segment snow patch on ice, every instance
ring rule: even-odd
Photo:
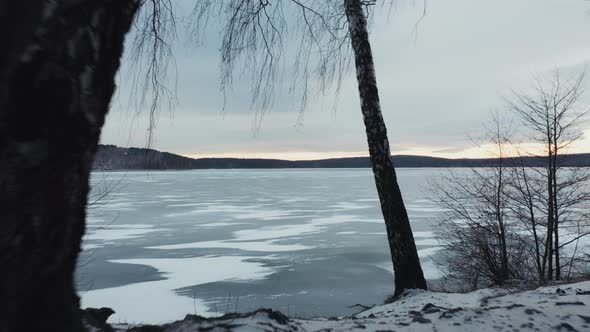
[[[151,225],[143,224],[127,224],[105,225],[90,224],[86,233],[83,239],[83,250],[88,250],[101,248],[108,244],[111,244],[117,241],[139,238],[147,234],[164,230],[166,229],[155,228]]]
[[[192,203],[168,205],[177,207],[182,206],[199,206],[199,208],[187,211],[170,213],[165,215],[166,217],[173,218],[181,216],[189,216],[205,214],[217,214],[221,213],[225,214],[229,217],[242,220],[245,219],[270,220],[284,219],[291,217],[293,213],[298,212],[297,210],[286,210],[268,209],[260,205],[253,205],[241,206],[210,202],[206,203]]]
[[[434,232],[430,231],[413,231],[413,236],[416,238],[434,238],[435,236]]]
[[[405,206],[408,211],[419,212],[432,212],[430,213],[444,212],[448,211],[448,209],[440,208],[441,207],[422,205],[417,205],[409,204]]]
[[[203,257],[172,259],[126,259],[109,261],[114,263],[129,264],[135,264],[151,266],[162,272],[167,279],[163,280],[144,282],[123,286],[89,291],[81,294],[82,306],[87,307],[101,307],[105,306],[113,308],[116,313],[109,318],[109,322],[117,322],[158,324],[174,320],[187,313],[194,313],[202,315],[210,314],[205,302],[199,299],[197,293],[195,298],[178,295],[175,289],[196,285],[221,281],[232,281],[259,280],[267,277],[275,271],[260,262],[251,261],[256,257],[221,256],[215,257]],[[216,268],[204,268],[213,266]]]
[[[200,241],[202,242],[185,243],[181,244],[146,247],[149,249],[175,250],[182,249],[204,249],[211,248],[234,249],[247,251],[270,252],[283,252],[303,250],[314,248],[299,244],[278,244],[272,241],[241,242],[237,241]]]
[[[363,209],[371,208],[373,206],[366,205],[362,205],[353,203],[345,202],[340,202],[336,204],[329,207],[331,207],[332,208],[346,210],[350,210]]]
[[[127,239],[137,238],[143,235],[157,231],[159,231],[162,229],[140,228],[123,229],[99,228],[101,229],[91,230],[89,234],[85,236],[85,240],[115,241]]]
[[[212,223],[198,224],[194,226],[201,227],[224,227],[231,226],[248,224],[246,223],[241,223],[223,222],[213,222],[215,223]]]
[[[276,241],[287,238],[294,240],[301,236],[318,233],[328,226],[347,222],[362,221],[355,216],[347,215],[334,215],[327,217],[312,218],[309,223],[301,224],[292,224],[276,226],[270,226],[253,229],[240,230],[233,233],[233,238],[216,241],[204,241],[167,245],[148,247],[150,249],[174,250],[179,249],[214,248],[226,248],[250,251],[273,252],[279,252],[303,250],[313,248],[313,247],[300,244],[278,244]]]

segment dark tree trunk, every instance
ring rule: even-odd
[[[122,52],[124,36],[128,30],[137,7],[137,0],[9,0],[0,2],[0,42],[2,46],[0,54],[0,265],[2,270],[0,281],[0,331],[84,331],[80,320],[79,301],[75,289],[74,274],[81,241],[85,228],[85,209],[89,187],[88,179],[101,128],[115,87],[114,79]]]
[[[553,144],[554,148],[553,159],[552,179],[553,195],[551,199],[553,200],[554,222],[553,229],[554,227],[554,241],[555,263],[555,280],[561,280],[561,264],[560,259],[559,236],[559,216],[560,214],[558,201],[558,197],[557,172],[558,166],[557,162],[558,150],[557,133],[556,131],[559,124],[558,124],[556,119],[554,119],[553,130]]]
[[[499,169],[497,189],[496,196],[496,216],[498,223],[499,229],[500,241],[501,257],[502,283],[506,282],[510,277],[508,253],[507,243],[506,238],[506,229],[504,217],[503,212],[503,203],[504,195],[503,190],[504,186],[503,179],[503,170],[504,166],[502,156],[499,159]]]
[[[348,21],[352,47],[354,52],[359,93],[373,171],[387,233],[395,275],[395,295],[399,295],[404,289],[426,289],[427,287],[420,264],[410,224],[397,181],[395,171],[392,163],[387,133],[381,110],[372,55],[367,28],[366,18],[360,0],[344,0],[345,8]]]
[[[551,139],[549,129],[549,124],[548,127],[547,137],[548,141],[548,165],[547,170],[548,174],[547,181],[547,199],[548,209],[547,216],[548,214],[547,227],[546,254],[548,267],[547,270],[547,280],[551,281],[553,278],[554,269],[553,266],[553,260],[554,250],[553,246],[554,222],[554,209],[553,174],[553,157],[551,145]]]
[[[541,240],[538,230],[537,219],[535,212],[535,201],[529,183],[529,179],[527,175],[527,170],[522,160],[517,167],[515,164],[515,179],[514,186],[517,190],[517,194],[515,197],[521,196],[523,200],[517,199],[513,201],[519,206],[526,208],[525,212],[520,212],[516,215],[518,219],[526,223],[530,223],[532,236],[534,247],[534,260],[539,281],[544,282],[545,278],[545,263],[542,259],[543,255],[541,251]]]
[[[528,182],[525,169],[523,164],[521,167],[523,179],[525,187],[525,197],[532,228],[533,237],[534,241],[535,255],[535,260],[540,281],[544,282],[545,278],[545,260],[541,264],[541,260],[540,239],[537,230],[537,224],[535,216],[533,198]]]

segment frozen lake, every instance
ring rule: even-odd
[[[261,170],[218,170],[119,172],[95,172],[92,178],[93,194],[101,194],[107,186],[110,192],[89,210],[88,227],[78,271],[78,285],[84,307],[112,307],[117,313],[111,317],[110,322],[130,322],[159,323],[183,318],[185,314],[220,315],[226,312],[248,311],[261,307],[273,308],[295,316],[340,316],[358,311],[354,304],[379,304],[393,292],[393,278],[388,246],[371,169],[265,169]],[[441,211],[424,197],[423,190],[428,179],[444,169],[399,169],[398,174],[426,277],[433,280],[440,276],[430,257],[439,249],[428,224]]]

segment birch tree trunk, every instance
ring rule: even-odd
[[[367,22],[360,0],[344,0],[346,15],[348,20],[351,42],[354,53],[361,108],[365,126],[371,162],[378,194],[385,223],[395,275],[395,296],[399,295],[404,289],[426,289],[427,287],[420,264],[411,228],[400,190],[398,185],[394,168],[392,163],[387,133],[381,110],[372,55],[367,28]]]
[[[124,38],[138,5],[138,0],[26,0],[0,1],[0,44],[2,48],[0,55],[0,211],[0,331],[82,331],[78,296],[75,289],[74,272],[85,226],[85,209],[89,187],[88,179],[101,128],[115,87],[114,78],[119,67]]]

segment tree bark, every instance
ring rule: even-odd
[[[553,159],[552,179],[553,195],[552,194],[554,217],[553,219],[554,223],[554,241],[555,263],[555,280],[561,280],[561,264],[560,259],[559,236],[559,217],[560,213],[559,208],[558,195],[559,195],[557,182],[558,156],[558,138],[557,129],[560,124],[558,123],[557,116],[554,109],[553,119],[553,123],[552,142],[554,148]]]
[[[14,0],[0,2],[0,46],[0,159],[0,264],[2,271],[0,282],[0,331],[84,331],[79,312],[79,301],[75,289],[74,273],[82,237],[85,229],[85,209],[89,187],[88,180],[100,133],[115,86],[114,77],[119,67],[124,38],[138,5],[138,0],[31,0],[25,1]]]
[[[525,171],[524,165],[521,165],[522,174],[525,187],[526,191],[524,193],[530,219],[535,247],[535,260],[540,281],[544,282],[545,278],[545,261],[541,262],[541,258],[540,241],[537,229],[537,222],[535,216],[533,199],[526,174],[526,169]]]
[[[504,193],[504,186],[505,186],[503,177],[504,165],[503,156],[501,152],[498,158],[498,181],[496,191],[496,218],[498,222],[500,239],[501,259],[502,279],[502,283],[505,283],[510,277],[508,257],[508,251],[506,237],[506,230],[503,211],[504,207],[503,201],[505,196]],[[500,142],[499,144],[499,148],[502,149]]]
[[[366,18],[360,0],[344,0],[346,15],[348,20],[351,42],[354,53],[358,86],[362,113],[366,131],[371,162],[386,228],[395,275],[395,296],[399,295],[404,289],[426,289],[427,287],[420,264],[409,220],[398,184],[394,168],[392,163],[387,133],[381,110],[372,55],[367,28]]]
[[[548,214],[547,227],[546,254],[548,263],[547,274],[547,280],[553,280],[553,259],[554,251],[553,244],[554,222],[554,211],[553,172],[553,158],[552,153],[550,133],[550,128],[547,124],[547,136],[548,160],[547,171],[548,175],[547,178],[547,193],[548,209],[547,216]]]

